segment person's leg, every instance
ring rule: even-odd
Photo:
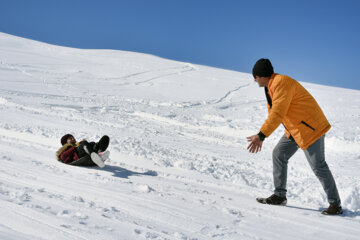
[[[95,143],[93,142],[83,142],[77,147],[77,151],[80,158],[85,156],[88,155],[89,155],[93,152],[94,152]]]
[[[275,195],[282,198],[286,197],[287,169],[288,161],[295,153],[298,149],[298,146],[292,137],[288,139],[285,134],[284,134],[274,149],[272,157],[273,159],[273,177],[275,190],[274,191]]]
[[[325,160],[325,145],[324,141],[325,135],[324,135],[304,151],[307,159],[313,171],[319,180],[322,185],[325,192],[327,194],[328,202],[336,206],[340,206],[341,202],[334,178]]]
[[[89,152],[90,155],[92,152],[96,152],[95,150],[96,146],[96,143],[95,142],[91,142],[87,144],[87,148]]]

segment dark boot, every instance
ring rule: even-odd
[[[109,140],[110,140],[108,136],[104,135],[99,141],[100,142],[96,143],[94,147],[94,151],[98,153],[99,152],[104,152],[107,148],[109,145]]]
[[[343,213],[342,207],[340,206],[335,205],[331,204],[330,205],[327,210],[322,211],[322,214],[327,215],[339,215]]]
[[[261,203],[265,204],[276,205],[286,205],[287,201],[287,198],[285,197],[280,197],[274,194],[269,197],[267,198],[257,198],[256,200]]]

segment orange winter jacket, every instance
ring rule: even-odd
[[[268,107],[269,113],[267,118],[260,130],[267,138],[282,122],[285,127],[285,132],[288,138],[292,136],[299,147],[305,150],[328,131],[331,127],[323,112],[316,101],[306,89],[295,80],[287,76],[278,74],[273,74],[270,79],[268,86],[265,90],[268,94]]]

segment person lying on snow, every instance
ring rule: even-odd
[[[65,134],[61,139],[61,141],[62,147],[57,151],[56,156],[58,160],[64,163],[69,164],[72,162],[77,160],[87,155],[89,155],[93,152],[98,153],[104,152],[107,148],[109,144],[109,137],[105,135],[98,141],[100,142],[89,142],[84,139],[80,142],[76,142],[76,140],[73,135],[69,134]]]

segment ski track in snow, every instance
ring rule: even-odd
[[[271,151],[284,130],[278,129],[264,144],[262,152],[256,155],[248,154],[246,137],[256,133],[266,116],[266,101],[261,90],[251,83],[250,75],[167,60],[148,55],[116,51],[94,51],[57,47],[0,33],[0,112],[0,158],[3,163],[0,167],[0,239],[235,239],[357,239],[360,233],[360,178],[358,174],[360,155],[359,140],[360,92],[315,85],[306,86],[317,98],[333,126],[326,139],[327,161],[338,185],[345,214],[340,217],[321,216],[320,211],[327,206],[325,195],[300,150],[290,161],[288,173],[288,207],[260,205],[254,201],[255,197],[271,195],[272,189],[272,174]],[[110,147],[111,155],[104,169],[69,166],[59,163],[55,158],[61,136],[69,132],[79,139],[98,140],[104,133],[111,137]]]

